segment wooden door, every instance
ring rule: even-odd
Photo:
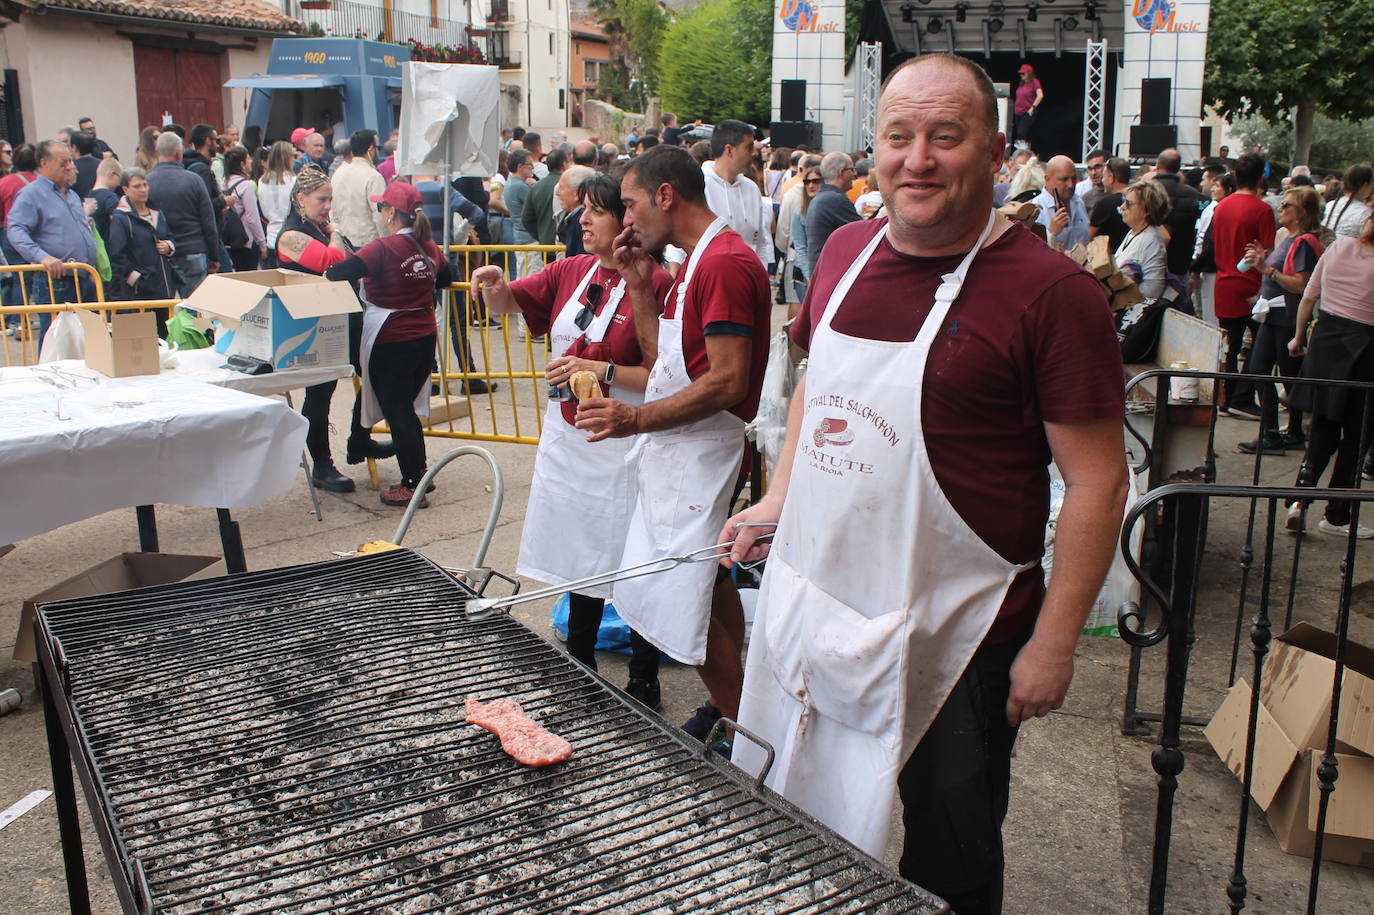
[[[134,48],[136,85],[139,127],[162,124],[165,111],[171,113],[173,121],[189,129],[197,124],[206,123],[220,129],[224,128],[221,54],[150,47],[136,44]]]

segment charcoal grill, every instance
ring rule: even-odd
[[[482,912],[764,912],[939,913],[945,904],[891,872],[792,805],[631,702],[507,614],[470,621],[461,606],[478,594],[415,552],[402,551],[52,603],[39,607],[36,627],[72,911],[89,911],[69,756],[74,764],[125,912]],[[573,759],[547,768],[528,769],[505,755],[491,735],[463,721],[468,698],[515,697],[535,719],[573,743]]]

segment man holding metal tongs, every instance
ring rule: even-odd
[[[901,874],[947,899],[959,915],[1001,911],[1003,862],[1000,829],[1007,809],[1011,752],[1019,724],[1061,706],[1073,674],[1074,645],[1104,579],[1119,531],[1127,481],[1122,432],[1123,384],[1109,307],[1094,277],[991,209],[993,180],[1005,152],[992,83],[978,65],[950,55],[929,55],[909,61],[890,75],[879,102],[875,167],[888,218],[850,224],[829,237],[791,338],[810,353],[807,375],[793,396],[785,448],[764,500],[726,522],[718,535],[736,561],[769,557],[754,625],[738,722],[776,750],[767,784],[877,858],[885,852],[895,796],[901,795],[906,832]],[[1047,590],[1041,568],[1052,458],[1065,478],[1053,576]],[[765,751],[741,737],[732,758],[749,772],[763,768]],[[770,547],[755,539],[776,527]]]
[[[771,308],[768,278],[755,252],[707,208],[702,170],[684,148],[658,147],[632,161],[621,180],[625,230],[617,240],[613,256],[631,295],[642,350],[651,369],[643,405],[634,406],[607,397],[580,401],[575,426],[591,434],[588,441],[639,435],[628,459],[636,466],[637,500],[627,533],[622,567],[688,554],[713,541],[742,486],[745,454],[745,425],[756,413],[767,354]],[[711,698],[683,729],[705,741],[718,718],[736,716],[742,678],[743,612],[729,572],[710,561],[676,563],[660,574],[617,581],[612,594],[617,611],[633,628],[676,660],[696,666]],[[690,255],[663,302],[653,295],[654,252],[669,244],[682,248]],[[716,748],[728,754],[729,742]]]

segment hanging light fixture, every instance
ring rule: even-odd
[[[941,18],[937,17],[931,17],[928,22],[926,32],[931,35],[938,34],[943,30],[943,22]]]
[[[1034,22],[1038,20],[1038,12],[1041,4],[1037,2],[1032,2],[1027,5],[1027,14],[1026,19],[1029,21]]]
[[[969,9],[969,3],[965,2],[960,2],[955,5],[956,17],[956,22],[963,23],[967,21],[967,13]]]

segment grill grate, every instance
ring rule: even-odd
[[[460,611],[471,592],[416,553],[395,551],[374,556],[61,602],[40,607],[40,654],[125,906],[130,911],[187,912],[693,912],[940,912],[943,904],[883,868],[769,792],[758,792],[737,772],[626,700],[522,625],[505,615],[472,623]],[[527,769],[504,755],[488,732],[464,724],[463,705],[466,697],[514,697],[539,721],[574,744],[573,759],[546,769]]]

